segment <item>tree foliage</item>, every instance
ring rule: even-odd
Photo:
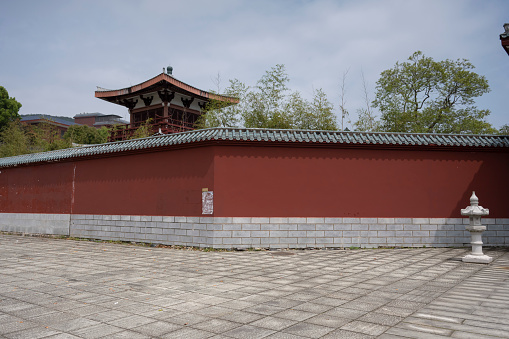
[[[315,90],[312,102],[305,100],[299,92],[291,92],[288,86],[289,78],[283,65],[278,64],[265,73],[255,87],[249,87],[236,79],[231,81],[224,94],[238,98],[240,103],[236,105],[228,105],[221,101],[212,100],[206,107],[206,113],[200,117],[196,126],[200,128],[217,127],[234,127],[292,129],[337,130],[336,117],[333,112],[333,106],[321,89]]]
[[[36,125],[26,125],[17,120],[8,123],[0,133],[0,157],[6,157],[39,152],[49,151],[58,149],[67,148],[71,146],[69,142],[61,137],[60,132],[55,126],[47,123],[43,123]]]
[[[4,87],[0,86],[0,130],[4,129],[10,122],[15,120],[19,118],[18,112],[22,105],[13,98],[9,97],[9,95],[7,91]]]
[[[396,64],[393,68],[382,72],[376,87],[376,97],[372,104],[379,109],[381,113],[380,130],[394,132],[439,133],[491,133],[495,131],[485,119],[490,114],[489,110],[480,110],[475,105],[474,99],[489,91],[489,85],[484,76],[479,75],[472,71],[474,67],[469,61],[464,59],[453,61],[448,59],[443,61],[435,61],[431,58],[418,51],[408,58],[408,61]]]
[[[206,108],[205,107],[206,114],[201,115],[196,122],[196,128],[227,127],[238,127],[241,123],[242,112],[245,110],[246,100],[245,100],[248,87],[237,79],[229,80],[230,84],[225,90],[222,95],[239,99],[239,104],[232,105],[227,101],[212,99],[208,102]],[[218,85],[218,91],[211,91],[215,94],[219,94],[219,83]]]
[[[8,123],[6,127],[0,132],[0,157],[6,157],[32,153],[49,151],[71,147],[75,144],[97,144],[106,142],[109,135],[109,130],[105,127],[98,129],[92,127],[81,125],[70,126],[62,138],[61,132],[58,128],[49,123],[40,123],[36,125],[28,125],[16,120]]]
[[[153,135],[152,127],[153,119],[149,118],[144,122],[139,125],[133,133],[128,139],[134,139],[145,138],[150,136]]]
[[[504,124],[498,131],[499,134],[502,135],[509,135],[509,126],[508,124]]]
[[[104,126],[99,129],[92,127],[84,125],[73,125],[68,128],[63,137],[67,141],[72,144],[99,144],[107,142],[109,134],[109,130]]]
[[[11,121],[4,127],[0,133],[0,157],[6,157],[25,154],[30,153],[30,140],[23,127],[19,121]]]

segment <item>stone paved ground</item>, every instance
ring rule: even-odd
[[[443,248],[363,250],[336,250],[216,252],[206,252],[135,246],[131,245],[16,236],[0,234],[0,338],[266,338],[447,338],[509,338],[509,251],[500,249],[487,252],[498,259],[490,265],[467,264],[457,260],[468,250]]]

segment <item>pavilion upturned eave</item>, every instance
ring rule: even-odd
[[[162,73],[153,78],[136,85],[122,89],[114,90],[95,91],[95,97],[111,102],[115,103],[119,100],[131,97],[134,95],[144,94],[149,92],[156,91],[159,89],[164,88],[192,97],[205,101],[209,101],[211,99],[228,102],[235,104],[239,102],[239,98],[230,97],[216,94],[201,90],[176,79],[168,74]]]

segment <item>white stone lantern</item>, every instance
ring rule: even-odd
[[[471,205],[466,207],[465,209],[461,209],[461,215],[469,216],[469,225],[465,228],[471,233],[471,238],[472,252],[462,258],[462,262],[479,263],[490,263],[493,259],[493,258],[483,254],[482,249],[483,242],[482,241],[482,232],[486,230],[486,226],[481,225],[481,217],[489,214],[489,210],[479,205],[479,200],[474,191],[470,199]]]

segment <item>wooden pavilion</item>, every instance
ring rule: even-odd
[[[130,121],[128,125],[119,126],[111,132],[110,141],[118,141],[128,139],[138,127],[148,121],[153,133],[168,134],[193,130],[198,117],[203,114],[207,103],[214,99],[230,104],[238,104],[237,98],[220,95],[198,89],[174,78],[172,74],[172,68],[168,66],[167,70],[153,78],[136,85],[126,88],[115,90],[110,90],[98,87],[94,97],[127,107],[130,115]]]

